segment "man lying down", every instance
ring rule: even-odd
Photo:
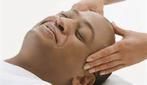
[[[113,29],[112,28],[111,24],[102,16],[96,13],[90,11],[82,12],[77,11],[73,9],[65,12],[62,12],[54,16],[50,16],[45,19],[32,28],[33,29],[28,32],[25,38],[21,49],[19,53],[14,57],[4,61],[6,62],[1,62],[0,64],[3,64],[3,67],[0,67],[2,74],[3,78],[0,78],[0,82],[4,85],[49,85],[50,82],[53,85],[100,85],[106,80],[109,75],[101,76],[95,74],[91,74],[82,69],[85,62],[86,57],[94,52],[112,44],[115,42]]]

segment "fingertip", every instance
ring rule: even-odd
[[[84,70],[88,70],[90,67],[89,63],[88,65],[87,63],[84,67]]]
[[[112,72],[102,71],[100,73],[101,76],[106,75],[111,73]]]
[[[95,69],[91,69],[90,68],[89,73],[95,73],[97,71]]]
[[[103,71],[104,72],[100,72],[101,77],[102,76],[107,74]]]
[[[117,25],[116,26],[115,22],[112,22],[112,25],[114,30],[116,34],[124,36],[125,34],[125,30],[121,28]]]
[[[94,61],[93,56],[91,56],[87,58],[86,61],[89,62],[93,61],[93,59]]]

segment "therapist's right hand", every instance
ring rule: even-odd
[[[87,58],[87,62],[85,66],[84,65],[84,69],[88,70],[91,73],[100,72],[101,76],[102,75],[108,74],[121,68],[135,64],[140,62],[146,59],[147,57],[147,33],[141,33],[133,31],[127,30],[125,30],[117,26],[113,23],[113,27],[115,31],[115,33],[123,37],[123,39],[117,42],[111,46],[105,48],[91,55]]]

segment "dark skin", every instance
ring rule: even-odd
[[[93,12],[88,11],[86,12],[79,12],[75,10],[71,10],[69,11],[60,13],[54,16],[49,17],[45,19],[35,26],[34,27],[33,29],[28,32],[24,40],[24,42],[21,50],[18,55],[11,59],[7,60],[6,61],[12,64],[14,64],[24,68],[25,69],[33,73],[39,77],[40,78],[53,84],[54,85],[70,85],[72,84],[71,80],[74,78],[74,80],[78,80],[79,84],[75,84],[78,82],[73,83],[74,85],[93,85],[95,79],[94,75],[87,72],[87,71],[83,70],[83,66],[85,63],[87,56],[103,48],[113,44],[114,42],[114,34],[110,23],[102,16]]]

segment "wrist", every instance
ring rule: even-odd
[[[144,57],[142,58],[147,59],[147,33],[141,33],[140,40],[142,43],[141,42],[142,46],[141,44],[142,50],[143,55],[144,53]]]

